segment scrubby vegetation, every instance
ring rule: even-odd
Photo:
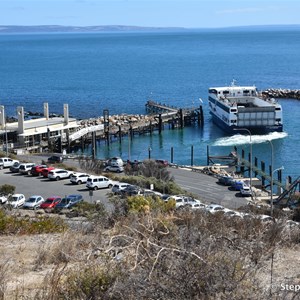
[[[70,232],[63,235],[61,240],[47,249],[48,255],[37,258],[41,267],[51,263],[56,266],[35,295],[35,299],[176,299],[270,299],[270,284],[272,273],[272,257],[286,248],[297,245],[300,240],[300,231],[287,229],[282,223],[266,224],[256,219],[227,219],[220,215],[209,215],[200,211],[172,211],[164,212],[159,208],[138,209],[129,205],[131,209],[127,216],[115,215],[115,221],[109,229],[99,222],[92,232],[83,234]],[[275,300],[280,294],[280,285],[275,286],[271,293]],[[140,208],[145,207],[146,203],[141,203]],[[139,198],[140,202],[145,201]]]
[[[17,234],[19,235],[30,234],[53,233],[62,232],[67,229],[67,227],[61,218],[57,218],[44,216],[36,216],[35,218],[23,217],[8,214],[4,209],[0,209],[0,234]]]

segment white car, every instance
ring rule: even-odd
[[[39,195],[35,195],[31,196],[29,199],[28,198],[25,202],[23,206],[24,209],[35,209],[39,207],[40,207],[41,204],[45,201],[43,197]]]
[[[62,169],[53,169],[55,170],[51,170],[48,174],[48,178],[51,180],[58,180],[70,178],[73,173],[73,172],[68,170]]]
[[[223,206],[216,204],[211,204],[207,206],[206,209],[208,211],[213,214],[219,212],[224,212],[225,208]]]
[[[0,157],[0,169],[7,168],[11,167],[15,162],[19,162],[18,160],[14,160],[10,158],[6,157],[2,157],[1,159]]]
[[[5,204],[13,208],[17,208],[22,206],[25,202],[25,200],[26,200],[24,195],[22,194],[13,194],[8,200]]]
[[[79,185],[83,183],[86,183],[88,178],[90,177],[90,175],[85,173],[74,173],[71,175],[70,182],[73,184],[77,184]]]
[[[24,174],[30,175],[31,173],[32,166],[33,167],[36,165],[33,163],[22,163],[21,165],[20,163],[19,169],[19,173]]]
[[[112,172],[119,173],[124,172],[124,168],[123,166],[115,165],[112,165],[108,166],[103,170],[107,172]]]
[[[87,187],[89,189],[98,190],[96,189],[103,188],[111,188],[113,187],[113,183],[111,180],[104,176],[90,176],[87,180],[86,188]]]
[[[241,195],[247,197],[251,197],[252,193],[251,188],[249,186],[245,185],[244,184],[243,188],[240,189],[240,191]]]

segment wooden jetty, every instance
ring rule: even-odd
[[[86,144],[96,145],[96,140],[104,140],[108,145],[112,140],[117,140],[121,143],[123,137],[128,135],[132,138],[137,135],[152,134],[155,130],[160,134],[164,129],[167,124],[169,129],[182,128],[197,123],[199,127],[203,127],[204,121],[202,106],[187,108],[179,108],[173,107],[153,101],[148,101],[145,105],[147,114],[145,115],[120,115],[110,116],[108,110],[103,110],[103,116],[96,119],[82,120],[81,125],[76,132],[70,133],[62,143],[61,148],[68,148],[69,152],[71,147],[81,145],[82,148]]]

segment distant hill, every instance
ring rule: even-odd
[[[151,27],[129,26],[118,25],[84,26],[85,27],[77,26],[71,26],[49,25],[23,26],[16,26],[10,25],[8,26],[4,25],[0,25],[0,33],[49,33],[56,33],[54,32],[61,33],[63,32],[74,33],[94,32],[113,31],[159,31],[166,30],[171,31],[186,30],[185,28],[177,27]]]
[[[293,25],[259,25],[243,26],[239,26],[216,28],[195,28],[173,27],[147,27],[137,26],[115,25],[84,26],[72,26],[50,25],[21,26],[13,25],[0,25],[0,33],[68,33],[103,32],[126,32],[133,31],[137,32],[148,31],[229,31],[270,31],[279,30],[277,31],[286,30],[300,30],[300,25],[297,24]]]

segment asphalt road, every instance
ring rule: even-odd
[[[224,186],[217,183],[218,179],[212,176],[188,170],[182,169],[170,168],[171,173],[174,177],[177,184],[187,191],[192,193],[198,195],[200,200],[203,200],[206,204],[213,203],[217,203],[222,205],[228,208],[234,209],[242,206],[247,205],[247,199],[240,196],[238,192],[230,190],[228,186]]]
[[[0,170],[0,185],[5,184],[10,184],[16,186],[16,193],[23,193],[27,199],[32,195],[40,195],[45,198],[56,195],[63,197],[70,194],[82,194],[85,201],[92,202],[99,200],[108,208],[110,205],[107,196],[109,189],[104,189],[93,191],[93,196],[90,196],[89,191],[85,186],[85,184],[79,185],[74,185],[70,183],[69,179],[54,181],[41,177],[35,177],[28,175],[13,174],[7,169]],[[223,205],[228,208],[234,209],[247,204],[247,199],[239,196],[238,192],[229,190],[228,186],[219,185],[217,182],[217,178],[204,174],[184,169],[168,168],[174,177],[177,184],[187,191],[192,193],[198,195],[201,200],[208,204],[213,202]],[[42,159],[46,161],[48,156],[29,156],[19,157],[17,158],[37,163],[41,163]],[[77,161],[69,159],[64,163],[78,167]]]

